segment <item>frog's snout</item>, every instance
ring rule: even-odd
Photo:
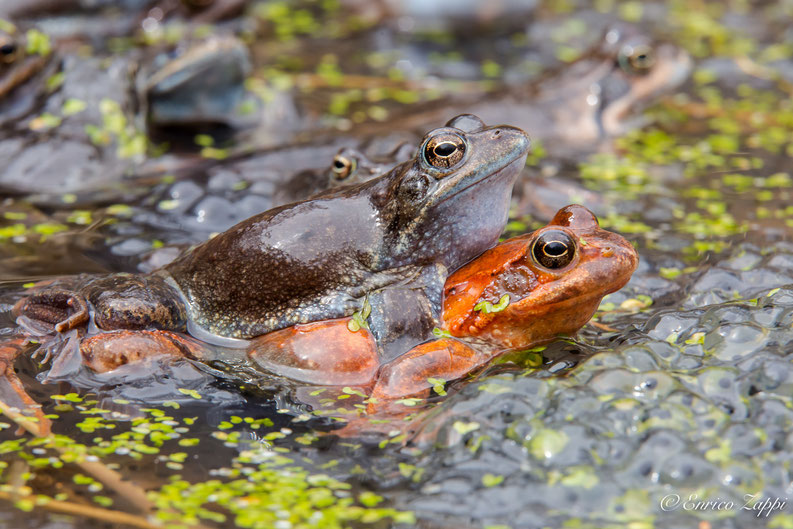
[[[491,127],[490,135],[493,140],[497,140],[501,145],[506,145],[510,157],[518,158],[527,154],[531,146],[531,142],[528,134],[520,128],[506,125]]]
[[[608,287],[609,292],[617,291],[627,283],[638,266],[639,260],[638,252],[628,241],[618,234],[608,232],[604,232],[599,241],[594,244],[601,257],[593,260],[590,266],[590,273],[597,282]]]

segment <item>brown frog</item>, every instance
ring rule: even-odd
[[[186,329],[199,338],[224,344],[261,335],[294,324],[347,316],[360,309],[364,299],[373,291],[388,304],[390,288],[412,297],[433,316],[440,313],[442,284],[447,270],[457,268],[495,243],[505,224],[512,186],[524,163],[529,144],[525,132],[508,126],[487,127],[474,116],[462,115],[426,136],[413,160],[398,165],[384,175],[359,185],[332,190],[304,201],[269,210],[239,224],[149,275],[117,274],[99,278],[75,278],[47,288],[22,300],[17,307],[18,314],[53,325],[59,333],[85,324],[91,316],[99,329]]]

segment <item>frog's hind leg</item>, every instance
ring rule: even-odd
[[[407,353],[382,366],[378,374],[378,378],[371,395],[378,401],[386,401],[418,395],[428,394],[438,380],[451,381],[460,378],[488,362],[493,355],[472,347],[452,338],[445,338],[424,343],[414,348]]]
[[[158,357],[201,359],[207,355],[207,348],[199,342],[183,335],[167,331],[137,331],[123,330],[102,333],[83,340],[80,344],[80,351],[84,364],[96,373],[104,373],[118,368],[124,365],[141,362],[147,359]]]
[[[9,418],[13,420],[21,427],[38,436],[45,436],[49,434],[51,429],[51,422],[44,414],[39,404],[29,396],[14,369],[14,363],[17,357],[24,351],[28,340],[21,338],[17,338],[0,343],[0,410]]]
[[[89,319],[89,311],[87,302],[84,296],[74,291],[59,289],[47,289],[21,299],[14,307],[13,313],[18,316],[23,315],[35,320],[54,325],[55,330],[62,333],[81,326],[87,323]]]

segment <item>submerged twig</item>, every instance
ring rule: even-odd
[[[141,511],[148,512],[152,510],[152,505],[149,501],[144,490],[130,482],[124,480],[120,474],[100,462],[80,461],[75,464],[124,498]],[[19,426],[36,437],[47,437],[49,432],[45,433],[35,420],[15,411],[0,399],[0,411]],[[64,449],[57,446],[53,448],[60,453],[65,453]]]
[[[142,529],[162,529],[161,525],[154,525],[142,517],[118,511],[52,499],[44,499],[39,496],[27,493],[22,489],[15,489],[10,492],[0,491],[0,500],[4,500],[16,502],[22,500],[29,500],[35,502],[35,505],[51,512],[85,517],[111,523],[121,524]]]
[[[100,462],[88,461],[82,461],[75,464],[117,493],[140,511],[147,513],[152,510],[152,505],[143,489],[123,479],[121,475]],[[38,408],[36,417],[29,417],[0,399],[0,412],[14,422],[23,430],[28,432],[36,437],[44,438],[50,435],[50,422]],[[4,369],[1,376],[11,385],[12,390],[27,406],[38,406],[26,392],[13,370],[13,361],[16,355],[11,354],[14,347],[18,354],[20,344],[15,342],[9,342],[5,347],[0,363]],[[65,453],[65,448],[54,446],[55,450],[62,454]]]
[[[610,332],[618,332],[618,329],[616,329],[605,324],[592,320],[591,319],[588,323],[594,327],[600,330]]]

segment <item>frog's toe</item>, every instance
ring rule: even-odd
[[[57,289],[48,289],[22,299],[14,307],[14,314],[18,316],[25,316],[38,321],[52,324],[57,332],[62,333],[86,324],[89,318],[88,306],[85,297],[73,291]]]

